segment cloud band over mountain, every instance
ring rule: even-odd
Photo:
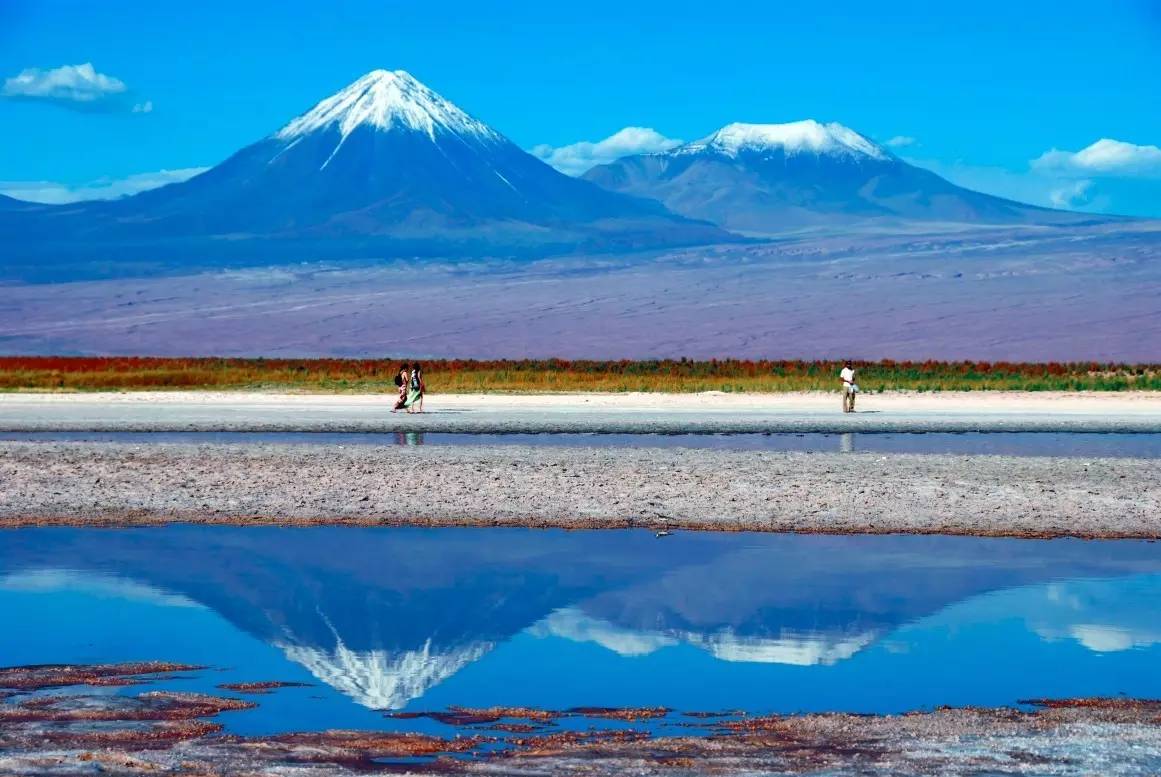
[[[165,169],[153,172],[135,174],[120,178],[108,178],[77,184],[48,181],[0,181],[0,194],[29,202],[49,204],[60,204],[91,200],[109,200],[129,196],[173,183],[182,182],[205,171],[208,167],[191,167],[176,169]]]
[[[669,138],[651,128],[629,126],[600,141],[595,142],[583,141],[559,147],[543,144],[533,147],[530,153],[568,175],[580,175],[598,165],[607,164],[627,156],[667,151],[681,144],[680,140]]]

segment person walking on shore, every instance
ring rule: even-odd
[[[840,377],[842,382],[842,404],[844,413],[855,412],[855,400],[858,389],[855,379],[855,372],[851,361],[847,359],[840,373]]]
[[[403,364],[400,369],[395,378],[395,383],[398,388],[398,397],[392,411],[393,413],[403,408],[407,407],[407,400],[410,387],[410,377],[407,365]]]
[[[423,378],[421,365],[413,362],[411,371],[407,403],[408,412],[423,412],[423,399],[425,392],[425,384]],[[414,410],[417,405],[418,409]]]

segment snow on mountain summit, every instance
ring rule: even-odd
[[[475,119],[404,71],[375,70],[362,77],[290,122],[274,136],[279,139],[292,141],[320,130],[337,127],[343,140],[359,126],[368,126],[383,130],[402,128],[422,133],[435,140],[437,134],[448,133],[459,136],[491,141],[502,140],[501,136],[485,124]]]
[[[885,160],[891,158],[887,152],[869,139],[838,123],[822,123],[810,119],[801,121],[779,124],[761,124],[731,123],[708,136],[673,150],[673,154],[691,154],[710,151],[733,157],[744,151],[750,152],[777,149],[788,155],[801,153],[830,154]]]
[[[963,189],[927,170],[908,163],[865,136],[840,124],[807,120],[781,124],[729,124],[703,138],[665,152],[635,155],[590,169],[583,178],[618,193],[659,201],[675,213],[750,235],[772,235],[794,230],[842,228],[865,225],[881,219],[882,223],[919,221],[996,224],[1055,223],[1050,212]]]

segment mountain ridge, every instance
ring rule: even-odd
[[[410,258],[530,259],[555,255],[624,253],[736,242],[805,230],[911,228],[914,223],[987,224],[1074,224],[1115,219],[1041,208],[968,190],[909,164],[869,138],[841,124],[810,119],[782,124],[733,123],[669,151],[625,157],[573,178],[555,170],[402,70],[371,70],[268,134],[195,177],[119,199],[43,205],[0,197],[0,228],[7,237],[6,277],[35,281],[176,274],[183,272],[316,261],[369,263]]]
[[[703,138],[666,151],[630,156],[591,169],[581,177],[612,191],[653,199],[679,214],[708,221],[742,234],[772,234],[810,227],[849,227],[873,221],[882,223],[945,222],[992,225],[1077,223],[1094,217],[1030,205],[962,188],[927,170],[909,164],[869,138],[840,124],[806,120],[782,124],[729,124]]]

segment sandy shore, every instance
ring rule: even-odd
[[[0,431],[254,431],[603,432],[785,432],[1030,431],[1161,432],[1161,393],[1049,393],[976,392],[867,394],[860,397],[858,414],[842,414],[838,393],[764,394],[718,394],[433,395],[427,399],[427,413],[420,415],[391,414],[389,395],[326,395],[244,392],[130,392],[78,394],[0,394]]]
[[[586,528],[640,527],[736,530],[875,533],[896,532],[1049,537],[1053,536],[1161,538],[1161,460],[932,455],[824,454],[683,449],[526,447],[522,446],[408,447],[235,444],[0,443],[0,523],[10,526],[37,524],[147,524],[171,521],[243,523],[260,522],[377,525],[499,525]]]

